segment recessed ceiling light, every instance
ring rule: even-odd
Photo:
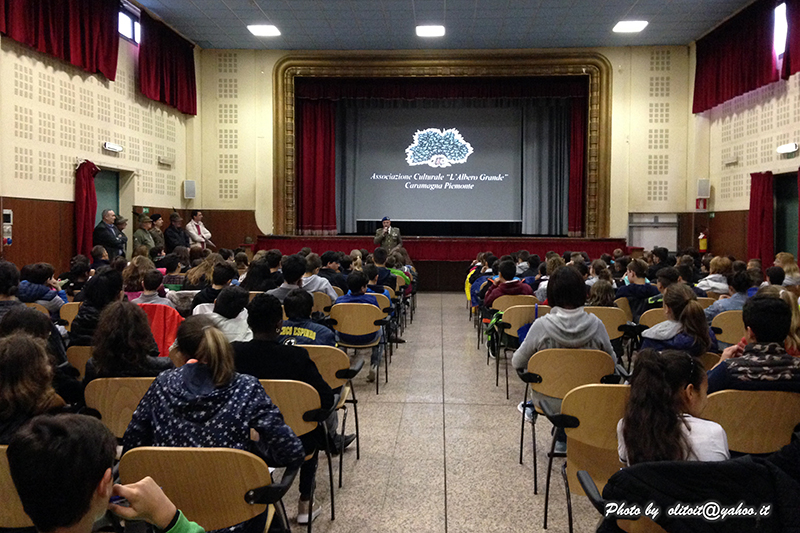
[[[613,29],[614,32],[621,33],[633,33],[640,32],[648,25],[648,21],[619,21]]]
[[[261,37],[265,37],[280,36],[281,34],[280,30],[276,26],[272,25],[248,25],[247,28],[253,35]]]
[[[425,37],[440,37],[445,35],[445,27],[441,25],[420,25],[416,26],[416,36]]]

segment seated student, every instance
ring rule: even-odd
[[[669,253],[667,248],[655,246],[652,251],[652,263],[649,267],[646,274],[647,279],[652,280],[656,279],[660,270],[668,265],[668,261]]]
[[[775,256],[774,266],[779,266],[784,270],[785,276],[783,283],[783,286],[789,286],[800,285],[800,270],[794,257],[792,254],[785,252],[780,252]]]
[[[54,277],[54,268],[49,263],[38,263],[31,265],[27,265],[25,269],[26,275],[21,276],[22,280],[20,282],[17,293],[19,300],[25,303],[36,303],[42,305],[50,312],[51,318],[57,319],[59,315],[59,310],[68,300],[66,293],[61,288],[59,283]]]
[[[10,473],[23,507],[38,531],[49,532],[92,533],[94,524],[110,510],[125,520],[144,520],[164,533],[203,533],[203,528],[185,519],[150,476],[130,485],[114,485],[112,469],[116,453],[116,439],[99,420],[85,415],[66,414],[58,416],[37,416],[19,430],[11,440],[7,453]],[[108,503],[113,494],[127,500],[125,506]]]
[[[710,260],[709,267],[709,275],[699,281],[697,285],[700,289],[721,294],[728,294],[728,281],[727,276],[732,273],[732,261],[726,257],[718,256]]]
[[[102,312],[94,334],[92,356],[86,363],[84,385],[97,378],[116,377],[154,377],[164,370],[173,368],[172,361],[166,357],[159,357],[159,349],[151,331],[146,313],[135,303],[118,301],[107,305]]]
[[[246,253],[242,251],[235,253],[234,258],[235,264],[238,271],[241,280],[247,270],[249,266],[249,261],[248,257]]]
[[[213,303],[223,289],[230,284],[236,274],[235,268],[230,264],[226,262],[221,262],[213,266],[212,282],[210,286],[206,286],[197,293],[192,301],[192,309],[202,303]]]
[[[342,254],[340,258],[340,270],[345,279],[345,285],[346,283],[346,279],[348,275],[352,272],[353,268],[353,262],[352,258],[348,255]],[[343,292],[347,292],[346,290]]]
[[[264,292],[272,290],[278,287],[277,283],[266,258],[263,256],[253,260],[250,264],[245,276],[240,282],[240,286],[248,291],[260,291]]]
[[[378,246],[373,253],[373,261],[379,272],[378,284],[394,289],[396,288],[396,277],[386,266],[386,261],[388,257],[388,251],[384,248]]]
[[[699,418],[707,403],[708,380],[700,362],[685,352],[674,350],[658,351],[646,349],[638,353],[631,379],[630,395],[624,418],[617,424],[618,448],[620,461],[628,465],[654,461],[692,460],[697,461],[722,461],[730,458],[725,430],[719,424]]]
[[[313,307],[313,298],[311,294],[301,289],[294,289],[284,300],[284,310],[287,317],[283,322],[278,340],[282,344],[303,344],[336,346],[334,333],[328,328],[311,320],[311,315]]]
[[[773,266],[766,269],[767,282],[771,285],[783,286],[783,282],[785,278],[785,273],[782,267],[778,266]]]
[[[167,254],[165,252],[163,246],[153,246],[148,252],[148,256],[155,265],[157,269],[163,269],[164,267],[163,261]]]
[[[704,310],[708,324],[711,324],[715,316],[725,311],[741,309],[748,298],[746,293],[752,284],[752,278],[745,272],[740,271],[731,276],[729,284],[731,297],[727,298],[721,298]]]
[[[165,289],[172,291],[177,291],[182,290],[185,279],[185,275],[181,275],[181,268],[180,260],[177,254],[173,253],[166,255],[161,262],[165,271],[162,283]]]
[[[218,253],[211,253],[202,259],[196,259],[200,262],[196,265],[193,259],[191,263],[192,268],[188,270],[184,279],[183,290],[201,290],[209,285],[212,279],[214,267],[219,264],[227,264]],[[202,256],[204,250],[199,247],[193,247],[188,251],[193,254]]]
[[[123,278],[123,289],[129,301],[138,298],[142,292],[142,282],[145,273],[155,269],[155,265],[149,258],[142,256],[136,256],[129,262],[122,272]]]
[[[58,412],[65,406],[65,402],[56,392],[53,387],[53,371],[43,341],[27,334],[18,332],[0,339],[0,445],[8,444],[13,434],[27,421],[38,414]]]
[[[139,404],[125,433],[123,440],[124,452],[142,446],[222,447],[247,450],[259,454],[271,466],[300,467],[305,456],[302,443],[285,423],[277,407],[273,404],[256,378],[235,372],[233,350],[221,331],[215,327],[205,314],[188,317],[178,329],[176,358],[181,367],[163,372],[155,380]],[[243,531],[263,531],[266,515],[262,515],[228,529],[232,533]],[[255,430],[259,437],[258,442],[251,440],[251,430]]]
[[[532,295],[533,292],[530,286],[515,278],[516,266],[513,261],[504,261],[499,264],[499,276],[497,280],[491,279],[489,282],[489,286],[484,299],[484,306],[491,307],[492,303],[499,297],[505,295]]]
[[[87,256],[79,254],[70,260],[70,271],[60,276],[62,280],[66,280],[67,283],[62,286],[68,296],[75,296],[75,293],[81,291],[87,280],[89,279],[91,270]]]
[[[780,390],[800,392],[800,358],[789,355],[783,347],[791,326],[792,312],[788,303],[779,298],[758,295],[746,301],[742,309],[742,317],[746,330],[747,346],[734,345],[724,350],[719,363],[708,372],[709,386],[709,393],[727,389],[752,390]]]
[[[374,296],[367,293],[368,280],[366,275],[362,272],[355,271],[348,278],[349,292],[337,299],[337,303],[366,303],[379,307],[377,300]],[[379,331],[373,334],[361,335],[349,335],[337,333],[338,338],[349,344],[368,344],[380,338],[382,333]],[[372,348],[372,352],[369,372],[367,377],[367,381],[371,382],[376,379],[376,374],[382,355],[382,345],[380,344]]]
[[[318,275],[322,265],[320,257],[316,253],[311,253],[306,256],[306,271],[302,278],[301,288],[309,293],[316,292],[321,292],[327,294],[330,298],[332,302],[335,302],[338,295],[334,290],[330,282],[326,279]]]
[[[123,285],[121,273],[109,267],[105,267],[93,276],[87,283],[82,291],[83,301],[76,316],[71,325],[70,334],[70,345],[85,346],[91,346],[94,333],[99,321],[102,310],[112,302],[122,300],[124,295],[122,291]]]
[[[601,259],[595,259],[590,266],[590,277],[584,282],[588,287],[592,287],[598,280],[604,280],[610,283],[613,283],[613,279],[611,273],[608,269],[605,261]]]
[[[52,384],[56,392],[60,396],[69,404],[81,407],[84,403],[83,384],[78,380],[79,372],[66,360],[66,349],[60,332],[49,318],[40,312],[21,305],[13,308],[6,313],[0,321],[0,337],[6,337],[17,334],[27,334],[45,343],[48,356],[48,361],[53,370]]]
[[[550,278],[556,269],[563,267],[566,264],[562,258],[556,255],[554,255],[546,260],[546,271],[545,276],[540,277],[538,286],[535,291],[535,295],[540,302],[544,302],[548,296],[548,292],[547,288]]]
[[[674,267],[678,270],[679,276],[679,281],[691,288],[697,297],[707,297],[707,292],[699,288],[693,283],[694,273],[692,264],[682,263]]]
[[[238,342],[233,344],[235,355],[235,364],[237,371],[254,376],[259,379],[283,379],[301,381],[310,385],[319,393],[322,409],[333,407],[334,393],[322,377],[305,349],[296,346],[281,344],[278,340],[278,333],[283,322],[283,312],[279,301],[273,296],[265,294],[255,297],[248,307],[248,321],[255,337],[249,342]],[[312,521],[320,512],[320,508],[315,504],[313,512],[309,512],[309,502],[316,474],[317,460],[308,460],[301,466],[299,486],[300,498],[298,506],[298,523],[308,523],[310,513]],[[323,428],[300,437],[307,454],[311,454],[316,448],[325,446]],[[334,436],[339,422],[335,411],[326,422],[329,435]],[[340,452],[356,438],[354,434],[336,443],[335,450]],[[286,302],[297,298],[296,293],[309,294],[299,289],[287,296]]]
[[[707,352],[719,353],[719,349],[715,335],[708,326],[704,315],[702,306],[697,302],[697,297],[688,286],[682,283],[676,283],[669,286],[665,291],[663,297],[663,307],[667,320],[645,330],[642,334],[642,349],[654,349],[660,351],[669,349],[684,351],[697,358]],[[667,269],[662,269],[659,274],[663,273]]]
[[[11,309],[19,307],[25,307],[23,303],[18,300],[16,296],[20,280],[20,272],[13,263],[0,259],[0,319]]]
[[[276,297],[279,301],[283,302],[286,296],[293,290],[301,288],[303,275],[305,274],[307,265],[306,258],[298,253],[290,256],[284,256],[282,263],[282,276],[284,280],[280,286],[274,289],[267,291],[267,293]]]
[[[389,271],[393,275],[398,279],[403,279],[402,283],[405,287],[409,287],[412,281],[411,276],[401,269],[405,268],[402,263],[402,256],[396,253],[392,253],[386,258],[385,266]]]
[[[388,298],[390,298],[390,293],[383,285],[378,284],[379,270],[374,264],[370,263],[365,265],[362,271],[368,280],[367,291],[369,293],[373,293],[382,294]]]
[[[153,269],[146,272],[142,277],[142,288],[144,289],[140,297],[131,301],[135,304],[155,304],[166,305],[175,308],[173,303],[167,299],[159,296],[158,291],[162,284],[164,277],[158,270]],[[178,263],[176,258],[175,263]]]
[[[641,315],[647,308],[647,300],[651,297],[659,294],[658,288],[654,285],[647,282],[646,275],[647,265],[642,259],[633,259],[628,263],[626,273],[627,284],[618,287],[616,294],[617,298],[624,297],[628,299],[631,309],[634,321],[637,323]]]
[[[517,254],[517,259],[515,275],[521,279],[528,277],[535,276],[539,264],[533,265],[531,263],[531,254],[526,250],[520,250]],[[538,255],[536,258],[538,263]]]
[[[747,298],[751,297],[755,295],[760,287],[764,284],[764,272],[760,269],[747,269],[746,271],[751,281],[751,285],[747,292]]]
[[[248,324],[248,313],[246,309],[249,301],[249,292],[241,287],[229,285],[222,289],[214,304],[213,312],[207,315],[217,328],[221,330],[229,342],[246,342],[252,340],[253,334]]]
[[[97,245],[92,248],[90,252],[91,260],[92,262],[90,266],[90,270],[97,270],[102,267],[110,264],[108,253],[106,249],[101,245]]]
[[[338,252],[330,251],[325,251],[320,258],[322,266],[318,272],[319,276],[329,281],[332,286],[338,287],[345,293],[348,289],[345,276],[339,272],[340,268],[340,255]]]
[[[513,353],[512,362],[515,369],[522,371],[526,370],[529,359],[538,351],[551,348],[596,349],[604,351],[616,361],[616,357],[603,322],[596,316],[585,312],[583,308],[585,301],[585,284],[579,272],[571,267],[564,266],[554,271],[548,284],[547,299],[552,307],[551,312],[534,321],[521,346]]]
[[[586,304],[588,306],[616,307],[615,300],[615,290],[611,282],[600,279],[591,286],[589,297]]]
[[[469,283],[473,286],[479,278],[490,276],[495,273],[491,272],[491,266],[497,261],[497,257],[490,253],[486,253],[483,257],[482,262],[473,270],[468,279]]]
[[[664,293],[668,287],[679,282],[680,276],[676,268],[672,267],[663,266],[658,272],[656,279],[656,286],[659,292],[658,294],[647,299],[646,304],[646,310],[661,308],[663,305],[663,297]]]

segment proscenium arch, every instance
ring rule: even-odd
[[[296,77],[360,78],[475,77],[486,78],[589,75],[589,90],[587,122],[585,216],[584,237],[589,238],[607,238],[609,234],[610,207],[611,86],[612,66],[604,55],[594,52],[469,51],[418,51],[354,52],[292,53],[278,61],[273,69],[274,97],[274,195],[273,200],[274,234],[297,235],[296,182],[295,105],[294,81]]]

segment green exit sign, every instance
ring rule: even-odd
[[[145,207],[144,206],[142,213],[145,214],[149,214],[149,208]]]

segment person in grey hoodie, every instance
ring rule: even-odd
[[[613,349],[606,329],[602,321],[597,316],[584,312],[583,307],[586,296],[585,284],[580,272],[569,266],[558,268],[552,275],[547,286],[547,299],[552,308],[548,314],[534,321],[523,343],[515,352],[512,358],[512,363],[515,369],[522,371],[526,370],[529,359],[538,351],[550,348],[598,349],[606,352],[616,361]]]

